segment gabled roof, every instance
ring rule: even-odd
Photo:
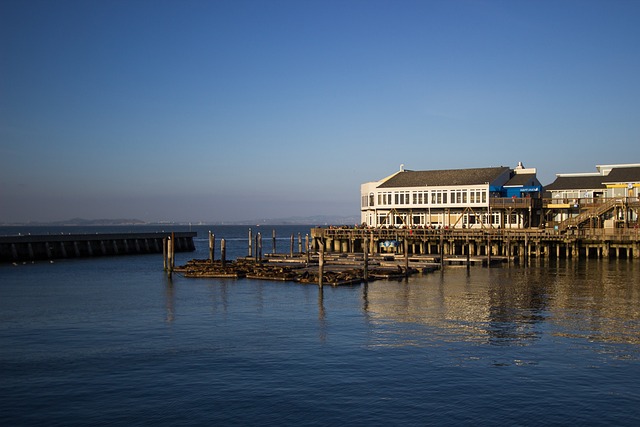
[[[510,171],[510,168],[501,166],[499,167],[464,169],[446,170],[414,171],[406,170],[398,173],[392,176],[377,187],[378,188],[417,187],[426,186],[445,186],[468,185],[478,185],[491,183],[505,173]]]
[[[545,191],[568,190],[597,189],[606,188],[606,183],[617,183],[640,182],[640,167],[619,167],[611,169],[608,175],[595,174],[573,175],[558,175],[555,181],[551,184],[545,187]]]
[[[606,177],[602,177],[602,181],[606,183],[619,183],[640,182],[640,167],[626,167],[624,168],[614,168]]]
[[[531,174],[524,174],[520,173],[514,175],[504,186],[506,187],[511,186],[515,186],[536,185],[537,181],[536,175],[535,173]]]
[[[558,176],[554,182],[544,187],[546,191],[563,190],[593,189],[607,188],[603,183],[603,181],[608,178],[597,174],[599,175],[573,176]]]

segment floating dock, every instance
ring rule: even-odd
[[[161,253],[163,252],[163,240],[173,236],[175,240],[175,252],[185,252],[196,251],[193,239],[197,234],[196,232],[161,232],[159,233],[107,233],[85,234],[35,235],[0,236],[0,262],[25,262],[29,261],[74,258]]]

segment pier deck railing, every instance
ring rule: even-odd
[[[566,231],[551,229],[498,229],[494,228],[476,229],[443,229],[397,228],[318,228],[312,230],[312,236],[317,237],[325,237],[333,239],[373,239],[378,240],[419,239],[425,239],[429,240],[442,237],[446,239],[485,239],[489,237],[515,240],[528,238],[549,239],[573,239],[577,238],[598,239],[614,238],[617,240],[640,241],[640,228],[616,228],[580,229]]]

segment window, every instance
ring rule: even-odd
[[[443,203],[446,204],[447,202],[448,195],[448,191],[443,191]]]
[[[375,195],[372,191],[369,195],[369,206],[374,206],[375,204]]]

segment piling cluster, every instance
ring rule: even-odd
[[[315,284],[321,286],[325,284],[334,286],[360,283],[378,279],[402,279],[419,272],[431,272],[440,267],[433,258],[416,260],[413,266],[409,266],[409,259],[406,255],[400,259],[387,255],[363,253],[337,254],[325,253],[323,245],[319,245],[319,252],[311,251],[308,234],[306,237],[303,251],[302,238],[298,233],[298,253],[294,253],[295,237],[291,235],[289,253],[277,253],[275,230],[273,234],[273,253],[262,255],[262,237],[260,232],[254,236],[249,228],[248,245],[248,256],[230,261],[226,259],[226,239],[220,239],[220,259],[215,259],[216,238],[214,233],[209,232],[209,259],[193,259],[182,266],[174,267],[171,246],[171,239],[167,240],[165,267],[169,269],[169,274],[174,271],[188,278],[242,278]]]
[[[377,266],[368,270],[369,274],[365,275],[365,269],[358,266],[354,263],[345,263],[338,265],[333,265],[331,270],[323,271],[321,281],[317,263],[307,264],[303,260],[287,259],[286,265],[278,260],[268,260],[256,262],[253,258],[241,258],[233,261],[225,262],[221,260],[195,259],[188,261],[185,265],[174,267],[173,271],[179,273],[188,278],[245,278],[276,281],[284,281],[305,284],[325,284],[335,286],[341,285],[356,284],[377,279],[404,278],[420,270],[413,268],[405,269],[400,266],[388,267]]]

